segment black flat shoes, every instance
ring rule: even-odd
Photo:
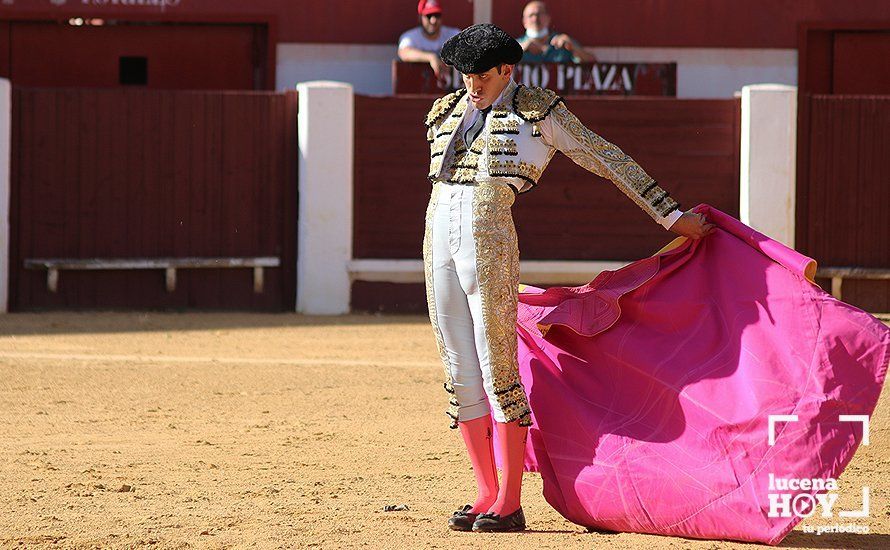
[[[454,512],[451,518],[449,518],[448,523],[449,528],[453,530],[464,531],[471,531],[473,527],[474,522],[479,514],[468,511],[472,508],[472,504],[465,504],[462,509]]]
[[[472,530],[476,532],[494,532],[521,531],[526,529],[526,522],[522,506],[514,512],[505,516],[493,513],[479,513],[472,525]]]

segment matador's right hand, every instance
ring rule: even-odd
[[[702,213],[697,213],[690,210],[683,213],[671,226],[670,230],[680,235],[693,239],[699,239],[716,231],[715,224],[708,222],[706,216]]]

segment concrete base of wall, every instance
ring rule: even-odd
[[[422,260],[411,260],[360,259],[349,262],[350,277],[352,281],[350,307],[354,311],[421,314],[427,312],[426,296]],[[604,270],[617,270],[630,262],[608,261],[520,261],[521,283],[542,287],[557,286],[576,286],[586,284]]]

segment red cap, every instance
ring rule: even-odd
[[[441,6],[437,0],[420,0],[418,4],[418,15],[426,15],[434,13],[442,13]]]

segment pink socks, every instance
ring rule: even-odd
[[[479,513],[486,512],[499,496],[499,487],[494,455],[491,428],[492,430],[491,414],[464,422],[457,422],[469,454],[477,483],[477,498],[473,504],[472,513]],[[522,465],[520,461],[520,476]]]
[[[528,426],[519,426],[518,420],[509,423],[496,422],[496,427],[498,431],[499,449],[502,461],[502,470],[501,483],[496,500],[487,511],[504,516],[514,513],[520,506],[521,488],[527,434]]]

